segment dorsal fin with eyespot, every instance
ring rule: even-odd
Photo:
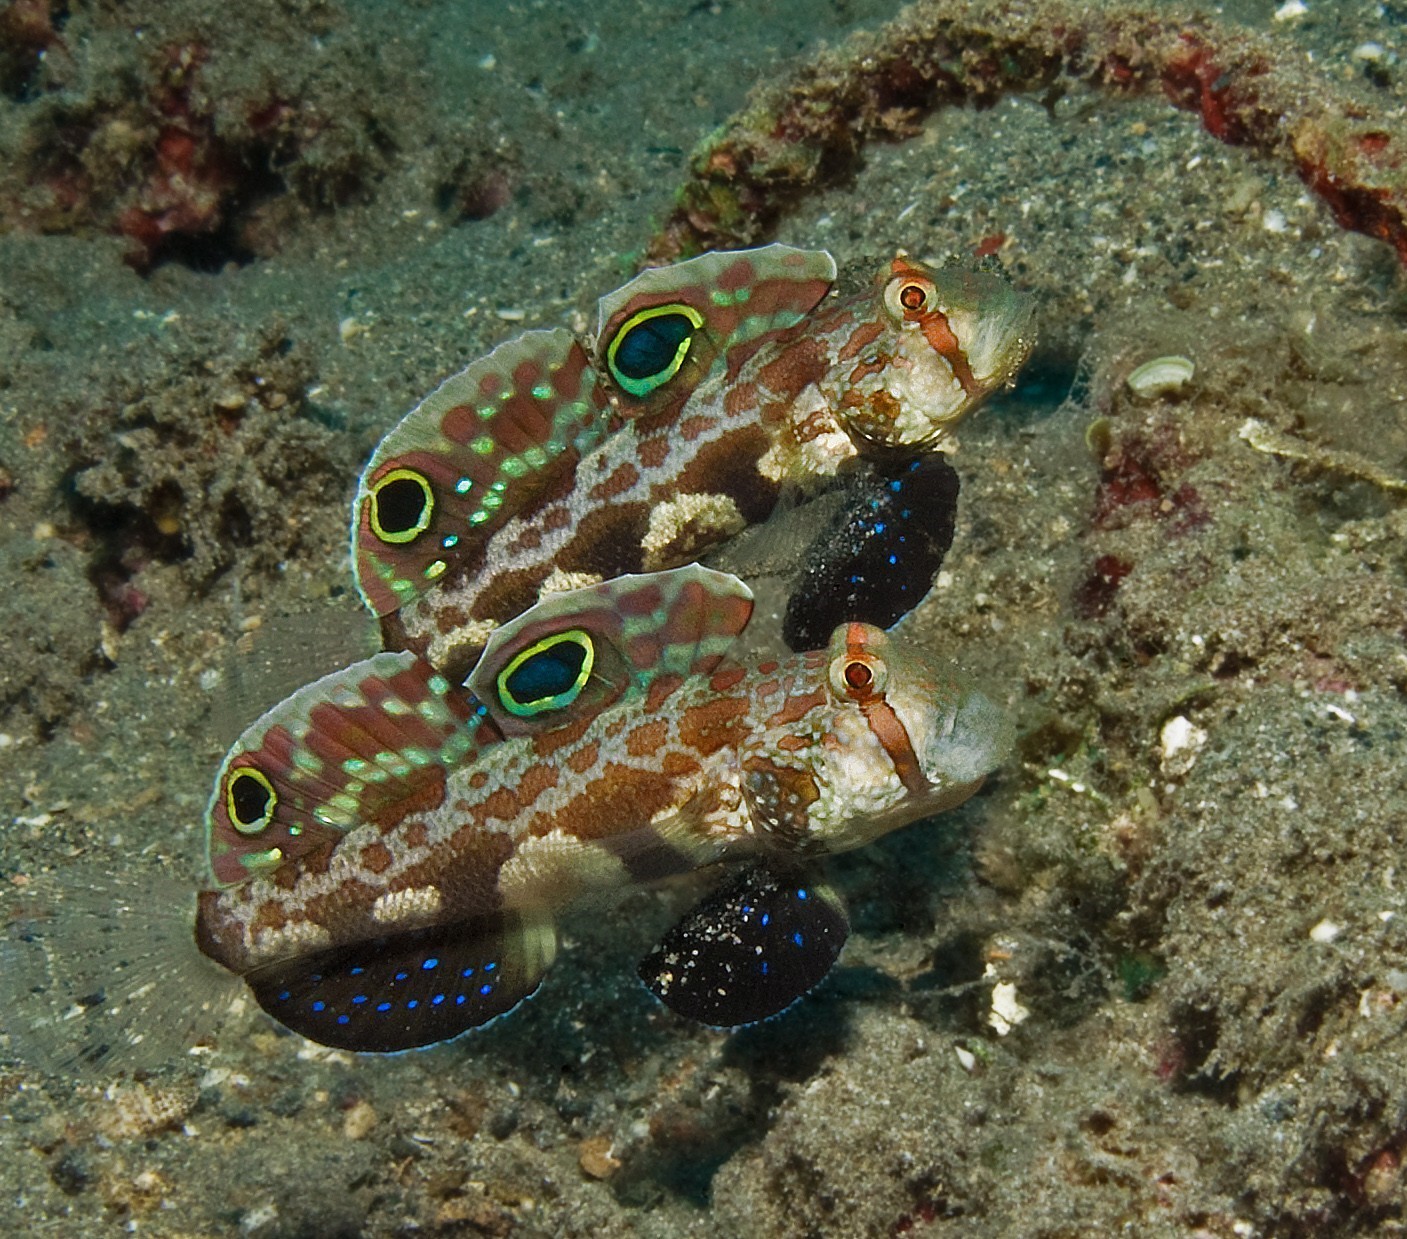
[[[752,613],[752,593],[738,577],[693,565],[667,571],[619,577],[595,586],[550,594],[516,619],[494,631],[466,686],[505,734],[522,734],[540,729],[542,712],[549,711],[553,727],[604,710],[628,691],[647,691],[653,684],[711,672],[745,628]]]
[[[735,374],[759,348],[798,325],[826,295],[836,275],[835,261],[824,251],[808,251],[775,244],[750,250],[710,253],[670,266],[651,269],[600,300],[595,360],[603,380],[611,384],[613,397],[624,416],[672,418],[699,385],[718,375]]]

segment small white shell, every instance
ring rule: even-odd
[[[1180,355],[1169,355],[1155,358],[1140,365],[1130,373],[1126,381],[1131,392],[1139,398],[1149,400],[1179,392],[1189,384],[1195,373],[1195,364],[1190,358]]]

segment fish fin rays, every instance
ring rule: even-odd
[[[236,884],[286,865],[318,849],[335,846],[348,828],[387,813],[401,815],[435,801],[442,791],[446,769],[475,752],[475,730],[468,726],[473,707],[462,691],[448,684],[430,665],[407,653],[382,653],[327,676],[299,690],[251,725],[231,749],[219,771],[207,814],[209,858],[214,879],[221,887]]]
[[[84,864],[60,875],[36,880],[8,898],[0,947],[0,1025],[12,1057],[52,1073],[77,1076],[154,1069],[174,1061],[221,1024],[244,992],[239,978],[202,955],[194,938],[194,895],[189,883],[145,870],[126,876]]]
[[[427,592],[456,565],[471,563],[495,530],[529,506],[608,433],[610,416],[605,394],[582,346],[564,329],[531,331],[508,341],[441,384],[384,436],[363,472],[353,508],[352,557],[358,588],[366,605],[378,616],[388,615]]]

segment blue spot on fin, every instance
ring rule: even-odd
[[[515,917],[417,928],[340,945],[257,968],[244,976],[258,1004],[284,1026],[320,1044],[356,1051],[395,1052],[445,1041],[508,1012],[537,988],[555,953],[555,932],[550,922]]]
[[[759,865],[744,871],[709,895],[670,930],[639,966],[640,978],[656,997],[677,1013],[709,1025],[728,1027],[755,1022],[779,1013],[824,978],[838,956],[848,933],[848,921],[838,896],[827,885],[797,882],[792,874],[777,874]]]
[[[788,602],[783,624],[783,637],[793,650],[824,649],[834,628],[843,622],[860,621],[888,629],[920,601],[936,578],[953,539],[959,487],[958,476],[941,452],[904,466],[897,478],[892,467],[874,463],[854,473],[839,511],[816,535],[804,553],[799,581]]]

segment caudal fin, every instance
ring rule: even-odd
[[[34,881],[10,897],[0,914],[0,1028],[5,1040],[4,1056],[56,1074],[103,1073],[155,1068],[179,1058],[220,1023],[243,991],[240,979],[201,954],[194,939],[194,894],[191,886],[165,874],[144,872],[121,876],[87,866]]]

